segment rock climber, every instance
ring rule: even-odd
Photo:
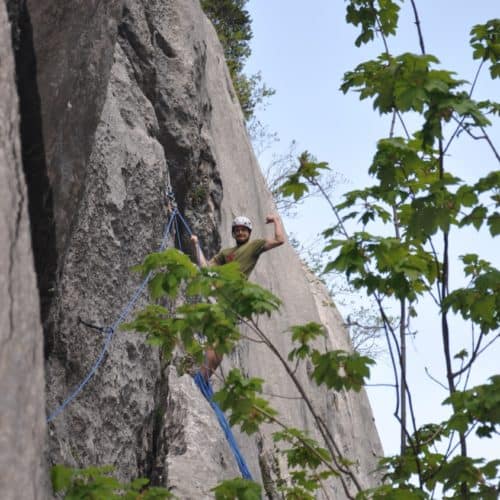
[[[202,267],[221,265],[234,261],[239,263],[241,272],[248,278],[262,253],[282,245],[285,241],[285,236],[283,226],[279,215],[275,214],[267,215],[265,220],[266,224],[274,224],[274,237],[269,239],[250,239],[252,231],[252,222],[247,216],[239,216],[234,219],[232,225],[232,235],[236,242],[235,246],[223,249],[208,261],[206,259],[200,247],[198,237],[193,234],[191,239],[199,265]],[[206,352],[206,360],[205,365],[201,370],[202,374],[207,380],[220,364],[222,357],[216,353],[213,349],[208,348]]]

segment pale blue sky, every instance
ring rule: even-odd
[[[259,118],[273,131],[278,133],[281,141],[261,157],[262,165],[268,162],[271,154],[284,152],[292,140],[298,141],[298,152],[307,149],[319,159],[327,162],[350,181],[348,185],[339,186],[338,194],[365,185],[370,181],[366,173],[378,139],[388,135],[389,120],[373,112],[370,100],[360,102],[354,93],[346,96],[338,90],[344,73],[358,64],[379,54],[384,48],[379,40],[357,50],[353,43],[358,31],[344,22],[345,2],[341,0],[312,0],[306,3],[302,0],[250,0],[248,5],[253,21],[252,55],[247,66],[248,73],[262,71],[264,82],[276,90],[267,109],[259,114]],[[478,65],[472,58],[472,51],[468,43],[470,30],[473,25],[500,16],[499,0],[417,0],[427,52],[438,56],[443,68],[457,72],[459,78],[472,81]],[[432,418],[445,394],[425,376],[422,366],[428,366],[434,376],[443,379],[439,331],[433,332],[435,321],[430,313],[418,323],[419,335],[410,344],[411,380],[422,423]],[[465,179],[472,179],[498,168],[498,164],[483,142],[464,137],[450,151],[448,164],[455,174]],[[369,391],[377,424],[386,452],[395,452],[398,447],[398,434],[392,414],[391,390],[377,388]],[[330,224],[331,216],[326,206],[318,202],[305,206],[299,219],[285,221],[287,228],[306,242]],[[472,230],[454,239],[458,254],[474,251],[500,265],[499,239],[493,240]],[[391,52],[395,54],[407,51],[419,52],[416,30],[412,22],[410,3],[406,2],[403,8],[398,38],[389,38]],[[473,96],[478,99],[488,97],[500,101],[500,81],[491,81],[484,69]],[[477,381],[492,373],[498,373],[500,351],[498,346],[480,364],[477,374]],[[483,440],[471,446],[478,455],[498,456],[500,441]],[[387,364],[381,363],[372,376],[372,383],[391,382]],[[491,137],[500,148],[500,125],[497,120],[494,128],[490,129]]]

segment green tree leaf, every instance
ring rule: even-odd
[[[261,500],[261,486],[255,482],[240,478],[235,478],[235,479],[223,481],[210,491],[214,491],[215,497],[216,500]]]

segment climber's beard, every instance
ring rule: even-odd
[[[244,244],[248,241],[250,237],[250,233],[247,229],[243,230],[237,229],[239,230],[233,231],[233,236],[236,241],[237,246],[240,246]]]

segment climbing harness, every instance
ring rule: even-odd
[[[104,343],[99,355],[94,364],[81,382],[60,405],[47,418],[47,422],[54,420],[80,393],[88,383],[104,360],[116,330],[125,320],[132,311],[153,275],[153,271],[150,271],[138,287],[115,321],[111,326],[102,327],[83,321],[79,316],[78,321],[88,327],[100,331],[106,335]],[[217,404],[213,400],[213,391],[209,381],[204,378],[199,370],[194,376],[194,381],[212,408],[225,435],[243,478],[252,480],[251,474],[240,451],[225,415]],[[167,245],[173,227],[177,237],[179,249],[182,250],[181,240],[178,220],[181,222],[189,236],[193,234],[188,224],[178,209],[173,192],[168,185],[165,193],[167,204],[167,208],[170,213],[158,251],[164,251]],[[201,251],[197,246],[197,252]]]

